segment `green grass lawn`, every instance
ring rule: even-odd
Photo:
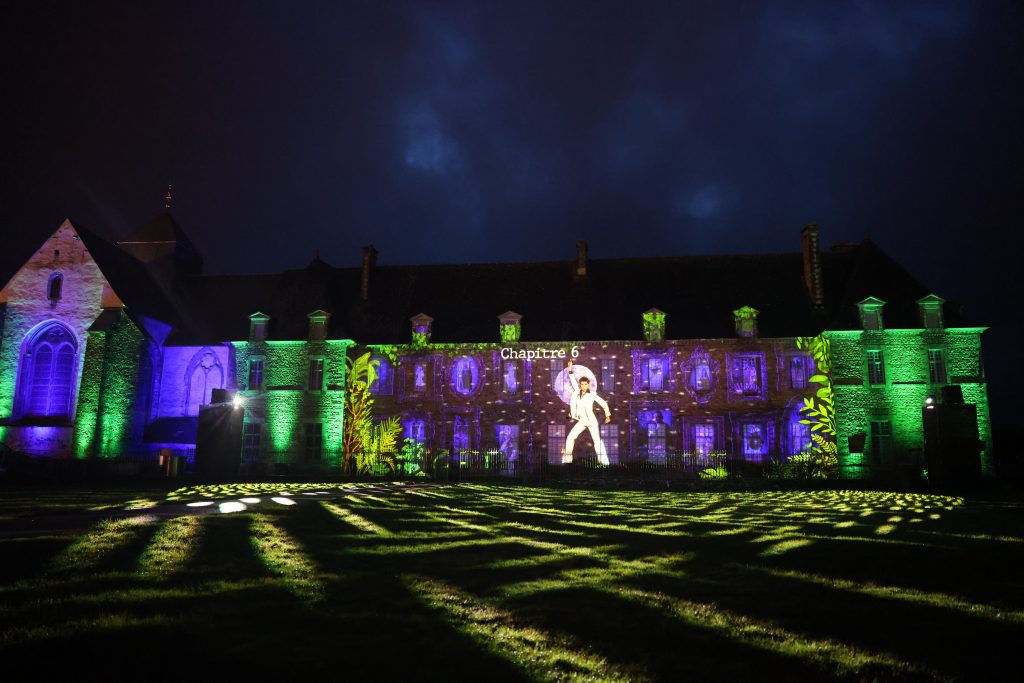
[[[857,491],[702,493],[570,490],[475,484],[441,486],[304,484],[200,487],[175,491],[2,491],[0,502],[0,659],[6,680],[69,676],[74,680],[289,680],[310,675],[336,680],[764,680],[1017,679],[1015,655],[1024,635],[1024,504],[932,495]],[[222,514],[217,504],[245,497],[246,510]],[[217,501],[202,508],[184,502]]]

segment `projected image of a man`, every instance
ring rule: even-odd
[[[599,462],[603,465],[609,465],[609,460],[600,436],[599,422],[594,410],[594,403],[598,404],[605,414],[604,420],[605,424],[610,423],[611,419],[611,412],[607,402],[593,391],[588,377],[582,376],[577,379],[576,375],[573,370],[573,361],[569,360],[567,366],[567,376],[572,388],[572,393],[569,403],[570,417],[577,422],[572,428],[567,436],[563,459],[563,463],[571,462],[576,439],[585,430],[589,430]]]

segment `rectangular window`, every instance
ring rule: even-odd
[[[867,331],[876,331],[880,329],[880,314],[877,310],[865,308],[862,313],[863,328]]]
[[[811,438],[810,425],[800,423],[799,421],[794,421],[790,423],[790,454],[793,455],[810,452],[811,448]]]
[[[648,389],[652,391],[661,391],[664,387],[664,372],[662,359],[658,358],[651,358],[647,363],[649,370],[649,380]]]
[[[413,368],[413,389],[415,393],[427,393],[427,366],[425,362],[417,362]]]
[[[262,425],[260,423],[250,422],[243,425],[243,437],[242,460],[246,462],[255,462],[259,456],[261,440],[261,429]]]
[[[261,389],[263,385],[263,380],[264,358],[252,358],[249,362],[249,366],[248,389],[253,390]]]
[[[385,359],[372,359],[378,362],[374,370],[375,375],[374,380],[369,386],[369,390],[372,394],[379,395],[391,395],[393,392],[393,374],[391,366]]]
[[[600,424],[600,436],[604,445],[606,452],[608,456],[618,458],[619,452],[618,425],[614,424]]]
[[[666,441],[667,425],[662,422],[652,422],[647,425],[648,439],[648,452],[649,456],[657,456],[663,458],[666,453]]]
[[[936,329],[941,327],[940,308],[936,306],[929,306],[923,309],[923,320],[925,328],[932,329]]]
[[[870,422],[870,446],[872,454],[877,458],[885,458],[891,453],[891,423],[887,420],[874,420]]]
[[[470,431],[470,416],[456,415],[454,418],[452,448],[452,454],[460,459],[465,451],[469,451],[471,446]]]
[[[928,349],[929,376],[931,384],[945,384],[947,380],[946,368],[944,357],[944,353],[942,349]]]
[[[547,427],[547,441],[549,462],[554,463],[560,463],[565,446],[566,436],[566,424],[549,424]]]
[[[870,385],[880,385],[885,384],[885,375],[883,353],[881,350],[867,350],[867,357],[868,379]]]
[[[639,389],[655,392],[664,390],[668,374],[669,361],[666,355],[658,355],[654,356],[642,355],[634,361],[639,363],[640,378]]]
[[[514,360],[505,360],[502,365],[502,392],[508,396],[515,396],[519,394],[520,387],[519,362]]]
[[[789,357],[789,375],[791,388],[796,389],[802,389],[806,387],[809,375],[809,369],[810,359],[802,354]]]
[[[309,359],[308,384],[308,390],[318,391],[323,388],[324,368],[324,359]]]
[[[759,358],[751,356],[741,356],[733,358],[732,373],[732,390],[735,394],[755,396],[760,394],[760,383]]]
[[[616,359],[601,359],[601,384],[600,388],[602,392],[606,394],[614,392],[615,387]]]
[[[693,426],[694,444],[694,449],[697,455],[705,456],[715,451],[715,429],[713,424],[698,424]]]
[[[743,425],[742,430],[742,437],[743,439],[742,448],[744,456],[761,456],[765,454],[767,449],[767,442],[764,424],[759,423],[748,423]]]
[[[552,359],[550,362],[550,384],[553,389],[557,387],[557,383],[558,377],[561,372],[566,366],[566,362],[558,359]]]
[[[305,426],[305,454],[306,462],[311,463],[319,463],[322,457],[322,423],[307,423]]]
[[[495,426],[496,436],[498,444],[497,450],[503,455],[507,461],[514,461],[518,460],[519,450],[519,425],[502,425],[500,424]]]

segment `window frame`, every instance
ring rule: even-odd
[[[394,393],[394,378],[395,372],[394,367],[388,358],[380,356],[371,356],[371,362],[375,361],[379,362],[375,371],[375,378],[368,388],[369,392],[375,396],[392,396]],[[381,369],[384,368],[384,382],[381,381]]]
[[[599,359],[600,367],[600,391],[604,394],[611,394],[615,393],[615,379],[618,368],[618,363],[616,358],[607,357]]]
[[[873,419],[869,420],[869,427],[868,431],[870,450],[872,456],[876,461],[886,459],[892,456],[893,443],[892,424],[891,420],[887,418]]]
[[[632,350],[633,394],[659,394],[672,391],[674,379],[672,369],[674,361],[674,348],[659,350]],[[657,361],[661,368],[662,379],[660,388],[651,388],[651,363]]]
[[[18,365],[19,369],[15,385],[15,414],[20,417],[70,421],[74,419],[79,377],[79,341],[76,335],[63,323],[51,320],[37,326],[27,334],[23,342]],[[62,352],[66,349],[70,349],[66,372],[67,379],[66,396],[67,405],[63,411],[53,412],[50,408],[54,401],[55,378],[61,361]],[[37,392],[37,379],[39,353],[45,345],[50,355],[47,371],[49,380],[46,385],[46,412],[40,413],[34,410]],[[63,337],[56,342],[46,339],[56,329]],[[61,404],[65,400],[60,398]]]
[[[565,422],[547,423],[546,436],[546,441],[548,452],[548,461],[552,464],[560,464],[562,459],[564,449],[567,437],[567,431]],[[553,443],[555,446],[554,450],[552,447]]]
[[[944,385],[948,383],[948,372],[945,349],[932,347],[927,349],[929,379],[929,383],[933,385]]]
[[[617,463],[619,458],[619,426],[614,422],[605,424],[602,421],[599,425],[599,431],[600,437],[604,445],[606,455],[611,459],[614,458],[613,464]]]
[[[243,463],[253,463],[259,460],[262,447],[262,438],[263,424],[260,422],[252,421],[243,423],[242,445],[241,458]]]
[[[865,356],[867,375],[867,382],[869,386],[886,386],[886,374],[884,354],[884,349],[876,348],[878,349],[866,349]],[[873,353],[878,355],[874,360],[872,357]]]
[[[721,416],[683,416],[682,421],[683,445],[683,453],[690,455],[699,455],[697,448],[697,440],[696,427],[709,424],[713,430],[713,446],[710,452],[725,452],[725,443],[726,433],[725,418]]]
[[[247,390],[256,391],[264,389],[265,363],[265,356],[251,356],[248,362],[247,385]],[[253,382],[255,374],[257,381]],[[255,370],[257,364],[259,369]]]
[[[313,356],[308,359],[306,389],[309,391],[318,392],[323,391],[326,372],[326,359],[321,356]],[[318,383],[313,380],[319,379]]]
[[[727,352],[726,357],[726,376],[727,394],[730,401],[765,400],[767,388],[767,361],[765,351],[747,351],[745,352]],[[752,360],[756,363],[754,367],[757,385],[755,390],[747,389],[745,383],[739,385],[741,390],[737,391],[736,372],[737,368],[736,364]]]
[[[303,436],[303,459],[306,464],[320,464],[324,461],[323,442],[323,423],[319,421],[310,421],[304,423]],[[315,458],[310,456],[314,451],[315,447]]]
[[[58,302],[62,299],[62,294],[64,277],[62,273],[56,272],[49,277],[46,290],[47,300],[54,304]]]
[[[807,389],[810,383],[809,380],[814,373],[814,360],[808,353],[789,353],[784,356],[787,382],[790,389],[799,391]],[[803,362],[803,376],[799,385],[794,380],[794,361],[799,360]]]

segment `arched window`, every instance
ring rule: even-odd
[[[60,273],[56,273],[50,276],[47,292],[47,296],[50,301],[57,301],[61,299],[63,277]]]
[[[212,389],[224,387],[224,371],[216,354],[211,348],[204,348],[195,354],[189,364],[185,379],[186,383],[186,392],[185,415],[198,415],[200,405],[207,405],[211,403]]]
[[[77,341],[73,334],[62,324],[54,322],[43,326],[29,336],[24,346],[18,390],[22,416],[70,418],[77,354]]]

